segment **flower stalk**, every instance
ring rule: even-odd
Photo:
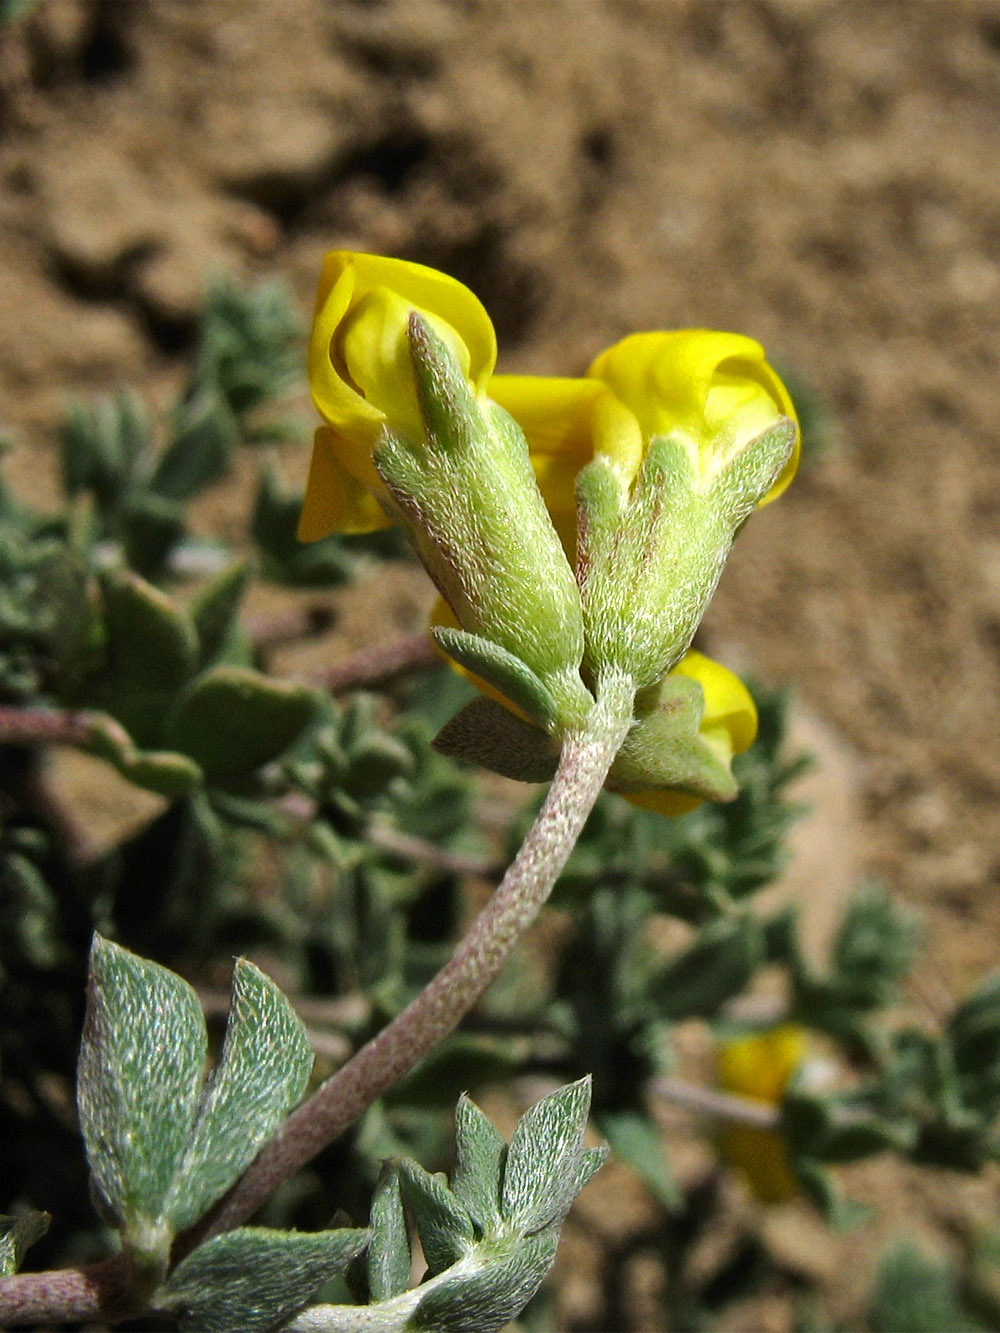
[[[376,1098],[416,1066],[425,1055],[455,1028],[497,975],[550,894],[603,787],[608,771],[632,724],[634,684],[626,674],[608,672],[598,683],[596,700],[583,724],[564,739],[558,769],[537,817],[498,888],[443,968],[406,1008],[332,1076],[289,1119],[217,1208],[181,1243],[182,1252],[244,1222],[272,1192],[352,1124]]]

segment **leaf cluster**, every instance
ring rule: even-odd
[[[591,1090],[586,1079],[553,1092],[523,1114],[508,1145],[475,1104],[463,1096],[456,1111],[456,1160],[451,1183],[408,1159],[386,1164],[373,1197],[370,1228],[339,1228],[309,1233],[249,1227],[210,1238],[171,1267],[173,1243],[229,1189],[302,1095],[313,1061],[303,1025],[275,984],[246,960],[236,960],[226,1036],[216,1066],[205,1081],[206,1030],[196,993],[180,976],[97,936],[91,950],[89,996],[77,1085],[80,1120],[97,1203],[106,1219],[118,1229],[133,1278],[131,1300],[135,1314],[149,1308],[170,1315],[190,1333],[222,1333],[233,1328],[259,1333],[287,1326],[291,1329],[453,1330],[457,1333],[493,1333],[517,1315],[539,1286],[554,1257],[563,1220],[575,1197],[602,1164],[607,1150],[583,1146]],[[16,1271],[24,1251],[45,1227],[36,1215],[6,1222],[1,1252],[6,1273]],[[320,1288],[345,1271],[355,1296],[351,1304],[315,1306],[293,1319]],[[427,1268],[422,1283],[410,1289],[412,1251],[404,1201],[409,1204]]]

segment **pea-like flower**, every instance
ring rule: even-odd
[[[637,697],[637,721],[613,767],[609,784],[639,805],[675,815],[704,798],[723,799],[736,793],[730,764],[755,738],[757,721],[753,700],[737,676],[687,647],[716,583],[735,532],[754,506],[776,499],[793,477],[800,448],[793,402],[756,341],[734,333],[694,330],[632,334],[598,356],[583,379],[494,375],[488,391],[526,431],[537,481],[581,584],[586,630],[585,670],[610,659],[629,668],[644,687]]]
[[[709,330],[633,333],[595,358],[586,375],[607,386],[638,420],[644,443],[658,436],[676,435],[684,440],[697,473],[706,484],[749,445],[785,418],[797,424],[793,403],[783,383],[765,359],[764,349],[753,339],[739,334]],[[792,449],[774,481],[756,503],[765,504],[778,497],[792,480],[798,464],[800,438],[796,427]]]
[[[307,358],[313,399],[325,424],[317,431],[299,533],[307,541],[335,532],[358,532],[400,521],[454,616],[457,628],[438,632],[438,640],[449,654],[522,703],[553,736],[578,723],[594,702],[578,672],[583,650],[582,610],[575,579],[535,484],[525,439],[511,418],[485,395],[496,357],[496,339],[487,313],[471,291],[447,275],[407,261],[337,250],[325,257]]]
[[[385,428],[422,439],[423,427],[408,331],[410,313],[417,311],[455,358],[476,396],[482,396],[496,362],[496,341],[489,315],[471,291],[450,276],[418,264],[364,253],[333,251],[326,256],[319,283],[308,354],[308,375],[314,403],[325,424],[317,432],[299,532],[300,540],[313,541],[334,532],[367,532],[392,522],[380,503],[387,493],[372,456]]]
[[[757,736],[758,714],[751,694],[737,675],[705,655],[691,648],[665,679],[652,689],[648,703],[641,695],[637,701],[637,723],[626,740],[612,768],[608,785],[639,807],[672,816],[686,813],[706,799],[726,799],[735,796],[738,788],[731,767],[733,758],[747,750]],[[682,726],[680,714],[687,707],[690,720]]]
[[[599,355],[582,378],[494,375],[489,384],[489,395],[515,418],[526,434],[538,483],[563,540],[575,533],[577,510],[576,482],[583,469],[599,455],[612,466],[623,488],[633,486],[653,439],[671,436],[682,440],[703,486],[748,445],[785,419],[794,424],[793,444],[777,477],[755,503],[767,505],[788,487],[798,466],[800,437],[793,400],[755,340],[738,334],[708,330],[683,330],[631,334]]]

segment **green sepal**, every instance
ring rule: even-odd
[[[422,422],[419,437],[384,429],[371,457],[424,564],[465,630],[499,646],[526,664],[553,694],[563,726],[577,725],[594,703],[578,673],[583,650],[583,627],[579,591],[570,565],[538,491],[525,438],[513,419],[472,390],[455,356],[416,311],[410,317],[408,333]]]
[[[546,782],[555,774],[559,754],[552,739],[543,731],[531,725],[491,699],[481,698],[472,701],[444,726],[434,739],[433,746],[439,753],[484,767],[503,776],[526,782]]]
[[[651,441],[630,493],[613,459],[600,453],[577,477],[579,567],[586,636],[585,666],[594,677],[609,665],[628,672],[642,689],[663,676],[685,651],[716,583],[732,537],[720,532],[716,517],[701,490],[685,443],[668,436]]]
[[[519,658],[493,642],[459,629],[440,627],[433,629],[433,637],[440,647],[459,664],[484,680],[546,730],[550,729],[558,720],[559,709],[551,694],[535,673]]]
[[[482,432],[482,410],[457,360],[425,319],[414,310],[410,316],[407,330],[420,411],[428,437],[441,447],[457,455],[473,451]]]
[[[714,503],[727,517],[734,529],[738,529],[771,488],[784,467],[793,450],[798,429],[790,418],[781,417],[769,428],[748,442],[713,475],[711,485]]]
[[[783,419],[726,459],[712,459],[712,470],[692,452],[691,442],[679,434],[653,437],[631,489],[612,458],[600,454],[582,470],[577,480],[578,516],[578,560],[586,637],[585,668],[595,678],[608,666],[627,672],[642,689],[661,678],[685,653],[716,585],[736,532],[782,470],[794,444],[794,424]]]
[[[699,682],[679,674],[668,674],[638,702],[640,714],[627,736],[611,768],[606,786],[612,791],[627,792],[667,789],[684,792],[710,800],[725,801],[735,798],[739,787],[728,764],[698,731],[704,712],[704,693]]]

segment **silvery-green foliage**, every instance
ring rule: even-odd
[[[316,1305],[287,1325],[286,1333],[397,1333],[420,1330],[436,1333],[494,1333],[518,1315],[538,1289],[554,1258],[562,1224],[571,1202],[604,1162],[606,1148],[585,1148],[583,1140],[590,1103],[590,1079],[582,1079],[543,1098],[522,1116],[508,1144],[470,1099],[462,1097],[456,1113],[456,1162],[450,1183],[406,1160],[381,1179],[372,1210],[372,1237],[363,1274],[369,1298],[368,1305]],[[405,1288],[411,1259],[401,1203],[409,1202],[428,1270],[416,1288]]]
[[[48,1230],[50,1219],[48,1214],[35,1211],[30,1211],[20,1215],[0,1215],[0,1279],[18,1272],[28,1248],[43,1236]]]
[[[325,1283],[339,1274],[364,1248],[369,1236],[366,1230],[343,1229],[312,1233],[281,1232],[262,1228],[243,1228],[209,1240],[181,1262],[156,1296],[155,1308],[178,1317],[182,1333],[265,1333],[283,1323]]]
[[[88,1159],[98,1195],[123,1232],[125,1243],[144,1253],[164,1258],[174,1233],[193,1224],[231,1186],[302,1095],[312,1066],[312,1055],[302,1024],[278,989],[249,962],[236,962],[232,1007],[220,1061],[206,1083],[203,1078],[207,1047],[205,1022],[194,990],[177,975],[96,935],[91,956],[91,978],[86,1021],[78,1071],[78,1106]]]

